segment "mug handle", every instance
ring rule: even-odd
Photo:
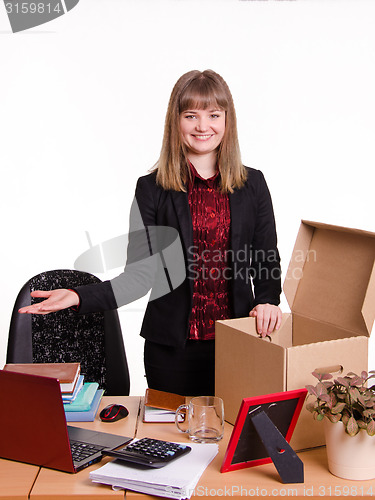
[[[188,433],[190,432],[189,429],[185,430],[182,429],[179,425],[179,417],[182,416],[182,410],[185,410],[185,414],[186,416],[189,408],[189,406],[185,404],[184,404],[178,407],[175,413],[175,423],[179,431],[184,433]],[[183,418],[183,422],[185,419],[186,418]]]

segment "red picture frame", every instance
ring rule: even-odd
[[[307,394],[307,389],[299,389],[295,390],[261,396],[247,398],[243,399],[231,436],[220,471],[227,472],[260,465],[273,462],[262,445],[260,438],[251,422],[250,413],[259,407],[268,414],[269,417],[289,444],[301,411]]]

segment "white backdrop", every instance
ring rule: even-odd
[[[375,2],[362,0],[197,1],[179,0],[81,0],[77,7],[57,20],[28,31],[12,34],[5,11],[0,5],[0,84],[1,248],[2,278],[0,309],[0,365],[4,364],[11,310],[19,289],[28,278],[43,270],[73,267],[75,259],[88,248],[86,230],[95,244],[127,232],[128,214],[137,178],[154,164],[159,154],[166,106],[172,86],[181,74],[192,69],[214,69],[227,80],[235,99],[243,162],[264,172],[273,197],[284,273],[287,267],[301,218],[375,231],[373,201],[375,147]],[[140,394],[145,386],[143,375],[142,342],[138,335],[145,299],[123,308],[120,312],[132,380],[132,394]],[[283,298],[283,310],[289,308]]]

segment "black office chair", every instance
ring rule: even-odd
[[[50,290],[56,288],[73,288],[80,285],[90,284],[100,282],[99,278],[88,273],[75,270],[52,270],[37,275],[30,279],[21,289],[16,300],[12,315],[9,333],[6,363],[81,362],[81,372],[85,374],[85,382],[98,382],[100,387],[106,390],[105,395],[129,395],[130,387],[130,381],[126,355],[124,347],[122,333],[117,310],[81,315],[75,313],[69,309],[46,315],[39,315],[19,314],[18,309],[41,299],[30,298],[30,292],[38,289],[43,290]]]

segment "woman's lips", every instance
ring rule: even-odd
[[[193,135],[194,138],[198,140],[203,141],[210,139],[213,135],[214,134],[209,134],[203,135],[204,134],[200,135]]]

